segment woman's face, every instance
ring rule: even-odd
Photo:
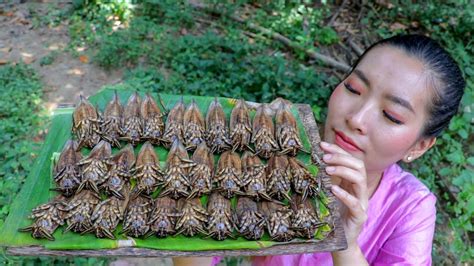
[[[368,52],[350,75],[337,86],[330,97],[324,135],[325,141],[335,143],[354,156],[364,161],[367,172],[380,172],[390,165],[402,159],[419,144],[418,140],[427,117],[427,107],[432,96],[427,86],[426,76],[424,65],[418,59],[411,57],[401,50],[390,46],[378,46]]]

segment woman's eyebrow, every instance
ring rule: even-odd
[[[354,71],[353,71],[356,75],[357,76],[362,80],[368,88],[372,87],[370,85],[370,82],[366,75],[360,70],[358,69],[354,69]]]
[[[404,107],[411,111],[413,113],[415,113],[414,109],[410,103],[406,100],[400,97],[390,94],[386,96],[387,99],[394,103]],[[371,88],[369,79],[367,77],[362,71],[358,69],[354,69],[353,71],[356,76],[369,88]]]
[[[411,111],[413,113],[415,113],[414,109],[410,103],[406,100],[397,96],[390,94],[385,96],[387,97],[386,98],[392,102],[399,105],[404,107]]]

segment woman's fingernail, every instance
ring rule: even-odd
[[[331,173],[335,171],[335,167],[331,166],[327,167],[326,168],[326,172]]]
[[[332,185],[331,187],[333,191],[337,192],[341,192],[341,188],[340,187],[336,185]]]
[[[321,144],[322,147],[329,147],[330,144],[326,142],[322,141]]]
[[[324,155],[323,156],[323,160],[326,161],[331,159],[333,155],[331,154],[326,154]]]

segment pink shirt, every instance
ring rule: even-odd
[[[435,207],[436,197],[430,192],[426,186],[410,173],[403,170],[395,164],[385,170],[378,188],[369,201],[368,218],[364,225],[358,240],[359,245],[367,260],[372,265],[386,265],[390,264],[407,265],[431,265],[431,255],[436,216],[436,211]],[[332,265],[331,253],[302,254],[258,257],[253,258],[253,265]],[[213,261],[213,265],[220,260],[216,257]]]

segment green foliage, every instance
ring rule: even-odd
[[[28,6],[28,9],[31,16],[31,23],[33,28],[38,28],[46,26],[56,26],[60,24],[62,20],[66,17],[67,13],[67,12],[64,11],[56,8],[54,8],[53,4],[49,4],[46,11],[41,12],[34,6]]]
[[[474,167],[472,153],[469,158],[469,149],[472,149],[472,143],[468,144],[463,132],[468,132],[465,134],[472,134],[472,127],[460,116],[456,116],[451,123],[449,128],[438,140],[434,147],[412,165],[407,167],[424,182],[438,197],[438,211],[445,212],[438,215],[438,228],[435,237],[435,243],[440,246],[435,254],[434,259],[441,260],[442,253],[450,253],[458,255],[458,259],[465,261],[472,260],[474,255],[472,247],[466,234],[473,231],[472,217],[474,216],[474,207],[473,198],[474,192],[473,171]],[[449,233],[444,231],[446,226],[446,221],[450,229]],[[453,255],[450,259],[455,259]],[[451,240],[447,243],[446,244],[446,240]]]
[[[116,18],[121,21],[126,21],[130,17],[133,6],[134,1],[130,0],[72,0],[73,8],[78,10],[81,15],[86,16],[89,20],[93,20],[96,18],[102,18],[112,16]]]
[[[454,117],[446,131],[438,139],[436,145],[421,158],[407,167],[425,183],[438,197],[438,216],[433,259],[435,264],[454,264],[458,261],[474,261],[474,251],[472,244],[474,205],[474,158],[473,153],[474,149],[472,120],[474,122],[474,57],[474,46],[472,42],[472,29],[474,25],[474,7],[466,2],[456,1],[451,1],[440,3],[436,1],[425,1],[416,3],[400,4],[388,9],[383,7],[378,13],[369,12],[367,23],[375,28],[380,36],[384,38],[391,36],[395,33],[407,33],[420,30],[440,42],[460,65],[467,83],[459,114]],[[419,24],[418,29],[413,29],[409,27],[393,32],[389,26],[396,22],[406,25]]]
[[[339,42],[339,38],[335,30],[330,27],[323,25],[324,19],[329,13],[328,7],[318,8],[312,7],[311,3],[305,4],[296,1],[291,3],[272,2],[266,7],[267,11],[256,11],[256,20],[263,26],[273,30],[297,42],[304,47],[311,47],[316,44],[329,45]]]
[[[148,53],[150,49],[150,43],[148,39],[154,40],[152,39],[159,37],[159,35],[161,28],[159,28],[149,20],[142,18],[137,18],[132,20],[128,28],[114,32],[112,34],[103,36],[98,44],[98,51],[95,57],[95,61],[100,65],[108,68],[120,66],[126,64],[136,64],[140,58]]]
[[[313,104],[322,104],[321,99],[326,98],[329,91],[329,85],[322,81],[327,77],[314,75],[313,70],[297,63],[286,59],[282,53],[265,54],[265,48],[256,44],[250,44],[237,34],[230,32],[224,37],[207,31],[204,35],[196,36],[186,35],[167,42],[162,42],[164,46],[155,46],[154,51],[149,55],[154,63],[158,63],[163,66],[170,72],[168,80],[174,83],[172,88],[178,88],[183,92],[199,95],[215,95],[239,97],[258,102],[268,102],[277,97],[283,97],[296,102],[307,102]],[[315,97],[311,99],[304,97],[311,91],[315,91]],[[316,92],[314,88],[320,88]]]
[[[41,105],[42,87],[38,77],[34,71],[25,65],[8,65],[0,67],[0,116],[1,120],[0,127],[0,160],[2,163],[0,167],[0,228],[10,211],[10,205],[18,192],[31,168],[32,163],[36,156],[40,145],[32,140],[44,126],[45,122]],[[16,264],[18,260],[7,260],[2,256],[0,262],[8,262],[12,264]]]
[[[58,55],[58,53],[57,51],[53,51],[48,54],[40,59],[40,62],[39,62],[41,66],[47,65],[51,65],[56,59]]]
[[[208,4],[214,8],[227,15],[236,15],[243,18],[247,23],[255,23],[273,32],[281,34],[294,42],[298,46],[311,50],[317,50],[322,46],[331,45],[340,41],[338,34],[332,27],[326,25],[325,21],[330,14],[330,6],[317,4],[313,1],[300,0],[292,1],[249,1],[243,0],[230,2],[225,1],[207,0]],[[265,43],[271,47],[283,47],[281,43],[273,41],[257,35],[258,41]],[[221,22],[227,27],[231,27],[235,22],[230,20],[224,16]],[[298,59],[306,59],[306,53],[299,51],[293,51]],[[258,8],[247,8],[251,5],[260,7]],[[242,30],[242,26],[238,27]]]
[[[42,106],[42,85],[37,74],[29,67],[23,64],[17,65],[8,65],[0,67],[0,159],[1,163],[0,168],[0,227],[2,227],[6,218],[10,212],[11,203],[24,183],[26,177],[30,171],[37,156],[41,145],[40,131],[46,127],[49,121]],[[56,258],[52,259],[47,257],[18,257],[6,256],[2,249],[0,259],[0,264],[19,265],[17,264],[36,265],[40,264],[49,265],[53,264],[62,265],[67,264],[90,265],[105,265],[108,260],[92,258]]]
[[[79,35],[74,35],[75,39],[80,39],[96,48],[96,53],[93,59],[99,65],[109,68],[139,66],[126,74],[126,83],[137,88],[146,88],[169,93],[183,93],[197,95],[211,95],[239,97],[258,102],[268,102],[278,97],[284,97],[295,102],[309,103],[314,106],[324,106],[332,87],[338,81],[333,77],[327,76],[323,73],[316,75],[313,69],[293,60],[289,60],[286,55],[280,52],[268,53],[268,46],[261,43],[252,43],[237,29],[230,27],[226,29],[226,34],[216,34],[213,30],[208,30],[199,35],[180,35],[180,29],[174,23],[166,24],[166,20],[157,23],[157,18],[150,16],[158,14],[169,19],[176,18],[180,20],[187,15],[178,15],[178,11],[187,12],[180,4],[170,9],[162,9],[162,4],[148,4],[151,8],[138,8],[138,10],[146,10],[146,15],[136,16],[128,22],[128,27],[111,32],[106,30],[93,32],[83,28],[85,21],[74,21],[70,29]],[[314,108],[319,119],[325,110]],[[85,28],[91,28],[91,24],[86,24]],[[193,31],[192,25],[188,30]],[[305,97],[310,94],[314,97]]]
[[[10,210],[10,205],[29,171],[38,150],[40,144],[32,140],[38,134],[40,129],[44,127],[45,121],[42,111],[41,103],[42,87],[38,77],[31,69],[25,65],[9,65],[0,67],[0,117],[2,122],[0,124],[0,160],[2,163],[0,167],[0,227]]]
[[[250,264],[251,262],[249,258],[245,257],[224,257],[223,260],[217,265],[235,266],[243,265],[243,263]]]
[[[191,27],[195,22],[193,15],[193,11],[191,7],[187,4],[187,1],[181,0],[145,0],[142,4],[137,6],[137,13],[152,19],[159,24],[165,24],[169,26],[187,27],[187,28]]]

